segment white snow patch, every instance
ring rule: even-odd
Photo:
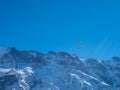
[[[107,86],[108,86],[110,85],[104,82],[100,82],[103,84]]]
[[[76,74],[71,73],[71,76],[75,77],[81,84],[81,89],[83,87],[83,83],[79,76]]]
[[[29,75],[32,75],[34,73],[31,67],[26,67],[25,69]]]
[[[92,86],[89,82],[88,82],[84,80],[82,81],[89,86],[93,87]]]

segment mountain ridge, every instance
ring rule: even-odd
[[[109,60],[102,61],[91,58],[84,60],[80,58],[79,57],[66,52],[59,52],[49,51],[48,53],[44,54],[41,53],[37,51],[29,50],[17,50],[16,48],[10,47],[8,48],[0,48],[0,90],[117,90],[120,86],[120,58],[118,57],[114,57]]]

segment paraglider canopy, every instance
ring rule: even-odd
[[[81,44],[78,40],[76,43],[76,45],[80,45]]]

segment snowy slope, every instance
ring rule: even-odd
[[[113,57],[112,59],[104,61],[101,61],[93,59],[83,60],[76,56],[66,52],[61,52],[57,53],[53,51],[48,52],[47,54],[43,54],[36,51],[20,51],[14,48],[0,48],[0,90],[117,90],[120,86],[120,58],[118,57]]]

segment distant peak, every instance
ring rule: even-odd
[[[116,57],[118,56],[114,57],[113,56],[112,60],[118,62],[120,62],[120,57]]]
[[[54,51],[49,51],[48,54],[58,54]]]

